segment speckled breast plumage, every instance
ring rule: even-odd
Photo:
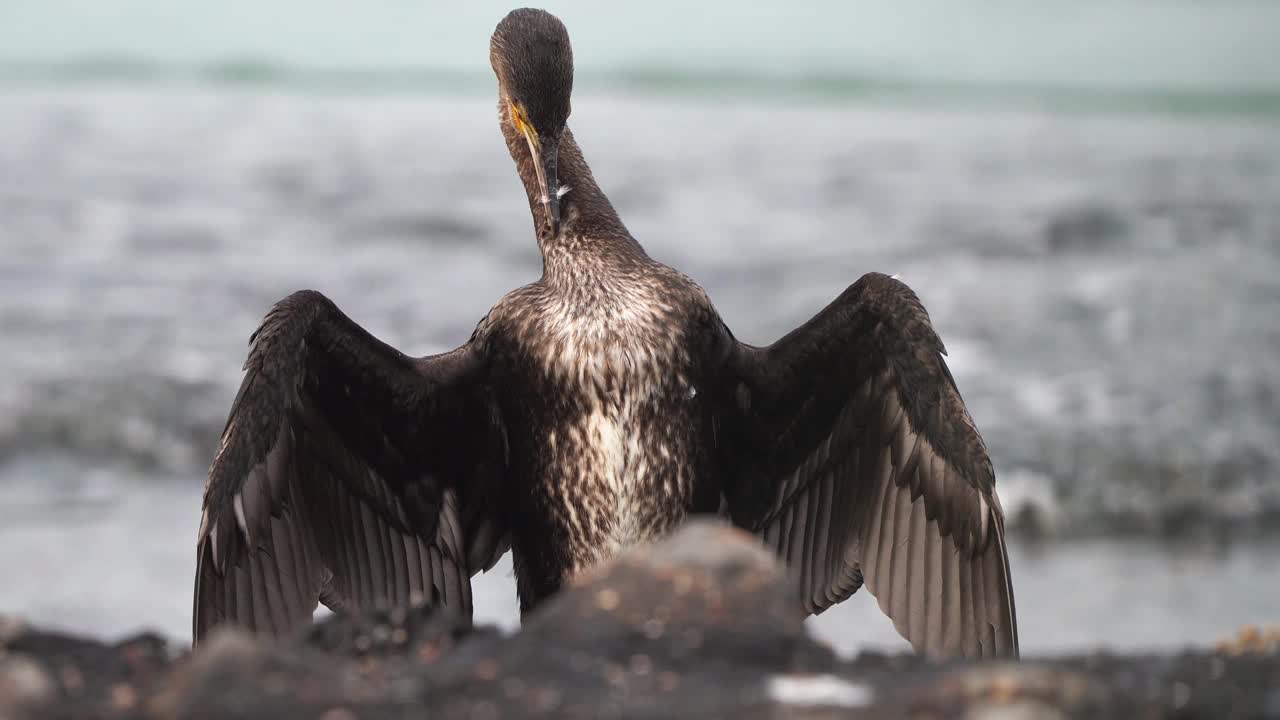
[[[521,382],[507,386],[532,388],[528,395],[501,401],[512,446],[511,466],[523,476],[513,482],[512,523],[517,575],[555,576],[563,581],[629,546],[664,534],[685,518],[693,506],[696,475],[702,468],[695,439],[704,413],[696,384],[697,370],[690,356],[688,308],[674,298],[693,283],[653,261],[604,267],[588,262],[580,252],[566,271],[574,273],[570,282],[559,282],[553,266],[541,282],[512,292],[495,309],[495,325],[503,326],[504,362]],[[522,601],[543,595],[555,588],[530,588],[519,582]]]

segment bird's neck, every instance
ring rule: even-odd
[[[505,119],[502,126],[507,145],[526,191],[536,233],[545,261],[549,255],[569,244],[596,247],[616,246],[640,249],[623,224],[613,206],[597,184],[571,131],[566,128],[559,145],[558,172],[561,223],[558,236],[549,235],[547,212],[542,203],[535,167],[525,138]],[[575,248],[576,253],[586,248]]]

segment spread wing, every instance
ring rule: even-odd
[[[865,275],[812,320],[766,349],[737,344],[729,356],[726,401],[731,406],[722,449],[732,470],[725,492],[733,522],[761,535],[794,570],[804,608],[815,614],[850,596],[865,582],[895,626],[917,651],[934,655],[1017,656],[1018,644],[1015,607],[1004,536],[1004,521],[987,452],[942,357],[945,351],[918,299],[907,286],[880,274]]]
[[[508,546],[494,495],[505,463],[505,435],[484,384],[485,358],[469,344],[449,354],[411,360],[363,331],[321,294],[303,290],[275,305],[253,337],[245,373],[208,476],[197,550],[193,627],[196,642],[217,625],[228,622],[277,637],[309,622],[319,599],[331,607],[397,607],[434,601],[471,615],[470,575],[492,566]]]

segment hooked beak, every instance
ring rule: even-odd
[[[532,126],[525,125],[522,130],[530,149],[540,193],[540,200],[553,237],[559,233],[560,215],[557,169],[558,155],[558,138],[543,145]]]

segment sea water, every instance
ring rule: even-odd
[[[803,322],[867,270],[896,273],[919,293],[949,351],[949,364],[991,451],[1007,516],[1023,646],[1030,653],[1108,646],[1127,649],[1209,643],[1243,623],[1276,621],[1280,446],[1280,79],[1264,28],[1280,26],[1275,4],[1253,2],[915,3],[789,3],[757,17],[729,4],[670,3],[662,12],[564,2],[580,72],[571,123],[598,180],[647,251],[702,283],[739,339],[763,345]],[[65,1],[0,5],[0,611],[110,636],[147,626],[188,638],[201,484],[240,376],[248,336],[272,303],[298,288],[318,288],[374,334],[413,355],[455,348],[501,293],[537,278],[541,267],[524,198],[499,134],[486,52],[497,6],[446,13],[414,4],[219,4],[129,0],[108,8]],[[843,650],[904,646],[865,592],[812,622],[813,630]],[[477,579],[477,618],[513,627],[518,620],[509,563]]]

